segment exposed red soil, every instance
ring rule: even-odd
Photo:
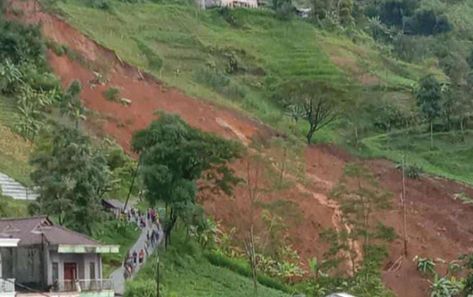
[[[21,20],[31,23],[41,23],[43,32],[48,38],[67,46],[86,58],[87,64],[48,52],[48,58],[52,68],[65,87],[73,80],[79,79],[84,87],[81,96],[87,108],[98,113],[98,120],[89,125],[116,139],[125,149],[129,150],[132,133],[147,126],[155,117],[155,111],[161,110],[178,114],[191,125],[197,128],[248,144],[256,137],[269,138],[274,132],[259,122],[235,111],[192,98],[175,89],[167,88],[150,76],[123,62],[110,50],[103,48],[57,17],[34,9],[34,1],[14,1],[11,5],[24,10]],[[409,203],[408,221],[409,257],[403,261],[399,270],[384,273],[383,278],[387,286],[393,289],[398,297],[418,297],[427,296],[427,284],[416,271],[412,259],[416,255],[451,260],[463,253],[471,251],[473,235],[473,208],[452,199],[454,193],[465,192],[473,195],[472,190],[456,183],[438,179],[424,177],[418,180],[407,180],[407,194]],[[296,206],[297,217],[286,216],[289,240],[298,251],[304,261],[314,256],[321,258],[327,246],[319,240],[319,232],[327,228],[347,228],[341,222],[338,205],[328,198],[330,191],[342,178],[345,164],[355,160],[345,152],[331,146],[310,146],[305,152],[305,180],[301,181],[291,177],[291,185],[283,190],[265,192],[260,196],[263,201],[287,200]],[[379,177],[381,186],[393,193],[393,210],[376,214],[377,218],[395,229],[398,235],[402,234],[399,199],[401,188],[401,174],[390,162],[377,160],[364,163]],[[239,187],[233,200],[225,198],[205,200],[204,205],[207,211],[228,226],[237,226],[242,217],[240,210],[245,212],[246,198],[246,188]],[[102,92],[110,87],[120,88],[121,96],[133,100],[129,107],[105,100]],[[389,246],[390,255],[385,266],[386,270],[402,255],[402,242],[398,239]],[[88,83],[96,77],[91,69],[102,69],[108,81],[101,86]],[[241,176],[245,176],[245,160],[233,164]],[[266,181],[263,186],[270,188],[271,184]]]

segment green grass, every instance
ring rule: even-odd
[[[103,255],[103,273],[104,277],[108,277],[114,270],[122,265],[124,258],[131,247],[136,241],[140,234],[140,231],[135,224],[128,224],[123,222],[119,222],[114,220],[110,220],[102,223],[94,229],[94,233],[93,235],[94,239],[106,244],[111,244],[120,245],[120,251],[116,254],[107,254]]]
[[[176,233],[173,239],[174,241],[167,251],[160,250],[161,272],[161,279],[167,296],[192,297],[237,297],[254,296],[252,280],[226,268],[218,267],[211,264],[203,254],[203,252],[197,244],[191,240],[187,240],[180,234]],[[148,284],[155,281],[155,275],[156,255],[153,256],[139,273],[138,276],[134,282],[144,282]],[[283,292],[259,285],[257,297],[277,297],[290,296]],[[127,296],[136,296],[132,294],[124,294]]]
[[[459,181],[473,185],[473,152],[473,131],[466,131],[464,142],[460,141],[460,136],[458,132],[442,133],[434,133],[434,149],[430,150],[430,134],[426,133],[412,132],[414,133],[399,132],[379,135],[367,138],[362,141],[365,147],[362,153],[370,157],[383,157],[398,162],[402,161],[402,157],[405,153],[407,162],[421,167],[424,172],[435,175]]]
[[[29,176],[32,169],[28,162],[30,154],[33,149],[33,144],[12,131],[14,127],[16,119],[16,112],[13,103],[10,99],[0,96],[0,172],[8,175],[24,185],[31,185],[31,181]]]

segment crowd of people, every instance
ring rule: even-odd
[[[127,220],[138,225],[141,230],[146,232],[146,237],[144,247],[128,251],[123,262],[124,272],[124,278],[127,279],[131,277],[137,268],[139,266],[143,264],[151,249],[151,251],[159,244],[161,233],[160,234],[161,226],[158,213],[155,209],[151,208],[146,211],[146,214],[139,210],[132,208],[124,214]]]

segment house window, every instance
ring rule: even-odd
[[[57,262],[53,262],[52,265],[52,278],[53,282],[54,282],[59,279],[59,271],[58,264]]]
[[[94,280],[96,278],[95,267],[95,262],[90,262],[89,265],[89,270],[90,274],[89,272],[90,279]]]

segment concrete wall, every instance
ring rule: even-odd
[[[44,285],[43,282],[44,278],[43,263],[43,251],[41,246],[33,246],[31,247],[18,247],[16,250],[17,256],[16,254],[15,274],[16,282],[22,284],[26,285],[32,288],[40,288]]]
[[[14,268],[15,250],[16,248],[5,247],[1,247],[0,250],[0,278],[14,278]]]

